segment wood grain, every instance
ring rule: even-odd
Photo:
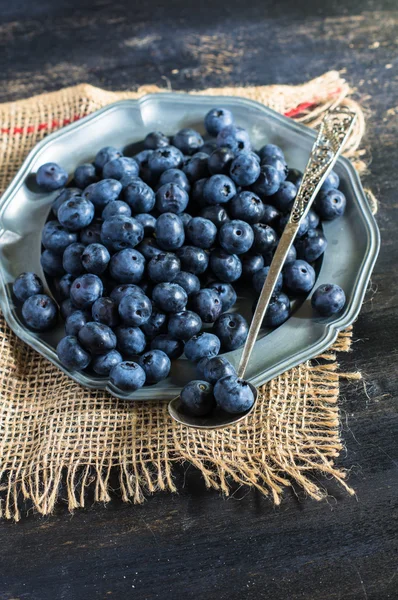
[[[323,482],[331,494],[327,503],[316,503],[302,496],[299,490],[290,490],[279,509],[253,491],[238,488],[228,500],[206,490],[194,468],[180,468],[175,475],[182,490],[178,495],[157,494],[142,506],[124,505],[117,497],[107,506],[95,506],[70,516],[62,504],[51,518],[42,518],[29,512],[19,524],[0,522],[0,599],[52,600],[64,598],[70,600],[111,598],[225,600],[271,598],[275,600],[381,600],[398,598],[398,380],[397,357],[398,317],[397,178],[398,152],[397,1],[332,1],[321,7],[313,0],[302,5],[292,0],[265,3],[254,0],[224,2],[181,0],[150,0],[144,3],[101,0],[39,0],[34,3],[23,0],[2,6],[0,32],[0,101],[15,99],[85,81],[111,89],[128,89],[149,82],[177,90],[212,86],[301,82],[331,69],[345,69],[345,75],[368,110],[367,161],[371,164],[363,182],[374,190],[380,205],[378,216],[383,245],[364,307],[355,327],[356,340],[351,354],[340,356],[343,370],[361,369],[365,381],[343,384],[341,406],[346,447],[340,462],[351,469],[349,484],[358,491],[352,499],[330,482]]]

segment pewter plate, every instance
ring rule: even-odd
[[[53,332],[38,335],[25,328],[11,294],[11,285],[16,276],[23,271],[33,271],[45,279],[40,263],[41,232],[56,194],[42,194],[35,188],[33,175],[41,164],[51,161],[59,162],[71,174],[78,164],[91,161],[99,148],[109,145],[125,148],[143,139],[149,131],[157,129],[171,135],[182,127],[193,127],[203,133],[203,117],[211,107],[222,106],[232,110],[237,124],[249,130],[254,147],[258,148],[267,143],[276,143],[284,150],[289,166],[304,170],[315,138],[313,131],[255,102],[240,98],[205,96],[166,93],[146,96],[139,100],[128,100],[115,103],[48,136],[32,150],[0,201],[0,307],[10,327],[24,341],[65,372],[56,355],[55,348],[63,333],[62,322]],[[262,332],[256,344],[246,375],[250,382],[258,386],[287,370],[321,353],[333,343],[339,331],[351,324],[357,317],[379,249],[379,233],[357,173],[348,160],[340,157],[335,168],[341,179],[341,187],[347,198],[347,210],[343,217],[324,226],[329,245],[319,265],[316,286],[328,282],[339,284],[346,292],[347,302],[344,311],[336,317],[328,319],[315,316],[311,310],[310,295],[296,306],[290,319],[275,330]],[[183,385],[195,376],[195,369],[185,358],[174,362],[169,378],[155,386],[145,387],[132,394],[116,394],[120,397],[139,400],[160,399],[168,400],[176,396]],[[106,379],[80,372],[67,372],[70,377],[84,386],[94,389],[106,389],[116,395]],[[250,319],[253,299],[249,291],[242,289],[236,309]],[[236,367],[241,350],[226,355]]]

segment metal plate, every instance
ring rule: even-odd
[[[253,101],[232,97],[201,96],[165,93],[146,96],[139,100],[126,100],[111,105],[47,137],[32,150],[0,201],[0,306],[10,327],[25,342],[63,370],[55,353],[55,348],[63,333],[63,324],[50,333],[39,335],[26,329],[11,295],[11,285],[16,276],[23,271],[33,271],[45,279],[40,263],[40,245],[41,231],[56,193],[42,194],[35,187],[32,176],[41,164],[51,161],[58,162],[71,174],[78,164],[91,161],[99,148],[110,145],[124,148],[143,139],[149,131],[157,129],[171,135],[182,127],[193,127],[203,133],[203,117],[210,108],[221,105],[231,110],[237,123],[249,131],[254,147],[258,148],[267,143],[275,143],[283,148],[289,166],[304,169],[315,138],[313,131]],[[289,320],[273,332],[263,332],[256,344],[247,373],[248,381],[257,386],[323,351],[334,342],[339,331],[352,323],[358,315],[380,244],[378,228],[372,215],[357,173],[347,159],[339,158],[335,169],[340,176],[341,188],[347,199],[347,209],[343,217],[324,226],[328,246],[319,269],[316,285],[328,282],[338,284],[345,290],[347,301],[344,311],[335,318],[326,319],[315,316],[311,310],[310,295],[297,307]],[[183,385],[195,376],[194,367],[183,358],[174,362],[169,379],[154,386],[146,387],[132,394],[118,395],[125,398],[140,399],[170,399],[176,396]],[[89,388],[107,388],[113,394],[106,379],[78,372],[67,373],[76,381]],[[239,295],[237,310],[250,319],[253,298],[247,290]],[[241,349],[225,355],[237,366]]]

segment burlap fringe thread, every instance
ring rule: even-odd
[[[94,501],[110,501],[110,476],[115,467],[118,472],[120,493],[124,501],[143,502],[145,494],[161,490],[176,491],[172,473],[173,463],[188,461],[200,470],[207,486],[228,494],[231,481],[256,488],[279,505],[284,487],[296,482],[312,499],[321,500],[327,492],[314,478],[318,473],[336,480],[351,494],[355,493],[345,482],[346,472],[333,464],[342,448],[338,401],[340,378],[360,379],[359,373],[339,374],[335,353],[350,350],[351,329],[340,334],[334,346],[318,360],[304,363],[263,386],[255,412],[246,422],[222,431],[196,432],[177,425],[168,416],[166,403],[159,402],[130,404],[113,399],[106,393],[83,389],[15,337],[1,317],[0,326],[1,364],[0,369],[0,490],[2,494],[0,516],[20,520],[20,496],[32,502],[35,509],[43,515],[51,513],[64,488],[69,509],[85,506],[87,488],[94,489]],[[0,189],[4,190],[29,150],[48,133],[101,107],[122,98],[136,98],[148,93],[165,91],[152,86],[141,87],[137,92],[109,92],[85,84],[18,102],[0,105]],[[316,126],[326,109],[339,105],[350,106],[358,115],[357,124],[346,151],[360,171],[364,170],[363,153],[359,148],[365,127],[363,113],[359,105],[349,97],[351,91],[347,83],[334,71],[303,85],[212,89],[199,92],[203,94],[244,96],[261,102],[285,114],[291,114],[309,126]]]

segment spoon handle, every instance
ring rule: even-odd
[[[242,353],[237,371],[238,377],[243,378],[263,320],[280,274],[282,270],[291,246],[295,239],[298,229],[309,210],[321,186],[333,167],[352,130],[356,115],[349,110],[340,108],[328,112],[323,119],[319,129],[318,135],[311,152],[290,216],[275,252],[257,304]]]

